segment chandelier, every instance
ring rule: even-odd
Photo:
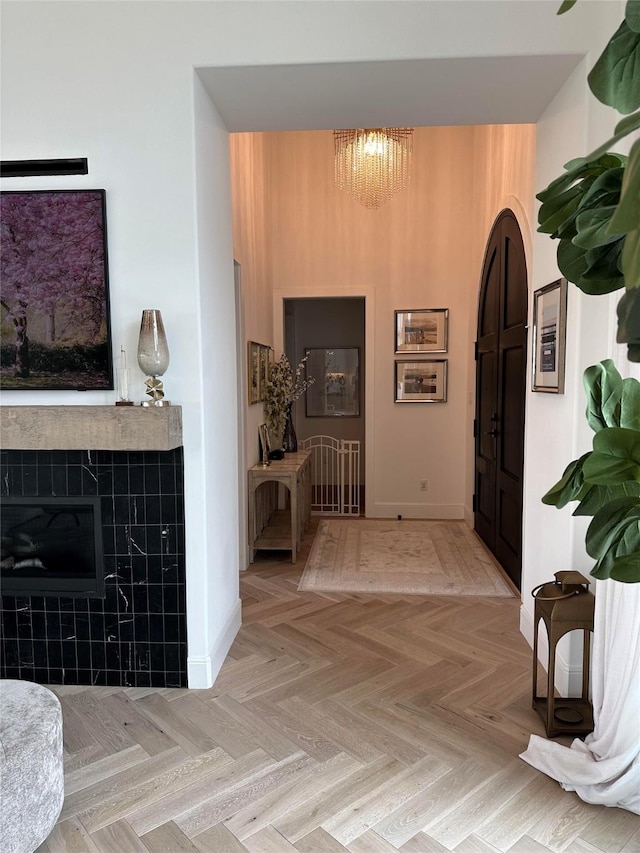
[[[344,189],[358,202],[368,208],[378,208],[409,184],[412,154],[413,128],[402,127],[334,130],[335,162],[335,179],[340,189]]]

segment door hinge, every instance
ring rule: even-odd
[[[473,494],[472,499],[472,511],[475,513],[477,510],[477,499],[476,494]]]
[[[473,424],[473,437],[476,438],[477,436],[477,428],[478,426],[477,419],[474,419]]]
[[[477,361],[478,359],[478,343],[477,339],[474,343],[474,360]]]

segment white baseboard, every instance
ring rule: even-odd
[[[396,519],[399,514],[404,519],[428,519],[451,520],[460,520],[464,518],[464,507],[460,505],[444,505],[424,503],[420,502],[399,504],[387,502],[377,502],[371,506],[367,505],[366,518]]]
[[[188,656],[187,664],[188,688],[193,689],[206,689],[212,686],[234,640],[241,626],[241,602],[239,598],[232,612],[209,654],[204,656]]]
[[[474,529],[474,513],[471,507],[465,506],[464,509],[464,519],[465,521],[471,529]]]
[[[565,697],[574,696],[580,696],[582,691],[582,658],[578,664],[569,663],[557,648],[556,653],[555,676],[555,686],[560,696]],[[529,645],[533,650],[534,626],[534,616],[533,611],[527,609],[523,603],[520,609],[520,631],[527,641]],[[548,640],[544,623],[540,619],[541,623],[538,646],[538,659],[543,668],[547,673],[549,651]]]

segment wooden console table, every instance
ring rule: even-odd
[[[292,550],[292,563],[296,563],[296,556],[309,520],[311,507],[311,454],[308,450],[295,453],[287,453],[283,460],[273,460],[268,466],[256,465],[248,471],[249,531],[249,548],[250,562],[254,561],[256,549],[276,550]],[[278,510],[278,486],[281,482],[288,490],[289,510]],[[273,485],[269,489],[265,484]]]

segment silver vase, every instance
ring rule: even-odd
[[[147,390],[148,399],[142,401],[142,406],[158,406],[169,405],[170,401],[164,399],[163,382],[157,378],[165,373],[169,365],[169,352],[160,309],[143,309],[138,344],[137,357],[140,368],[148,377],[145,383]]]

